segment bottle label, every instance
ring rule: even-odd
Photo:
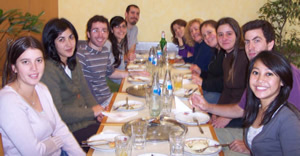
[[[161,50],[157,50],[157,54],[158,56],[162,56],[162,51]]]
[[[154,88],[153,91],[154,94],[160,95],[161,93],[161,92],[160,88]]]
[[[149,62],[152,62],[153,60],[153,56],[150,56],[148,59]]]
[[[167,90],[172,90],[173,88],[172,89],[172,85],[171,81],[167,81]]]
[[[157,64],[157,58],[153,58],[152,64],[156,66]]]

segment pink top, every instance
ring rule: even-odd
[[[35,86],[35,88],[41,103],[43,110],[42,112],[38,112],[29,105],[14,89],[7,85],[0,91],[0,132],[2,135],[4,149],[5,155],[22,155],[26,156],[41,155],[50,155],[59,156],[62,150],[66,151],[70,155],[76,155],[80,156],[86,155],[79,146],[75,139],[65,124],[61,119],[54,105],[52,98],[48,89],[44,84],[40,83]]]

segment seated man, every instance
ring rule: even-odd
[[[272,50],[274,46],[275,37],[275,33],[273,27],[269,22],[262,20],[256,20],[246,23],[243,27],[243,31],[245,39],[245,50],[247,54],[249,61],[262,51],[267,50]],[[218,127],[225,127],[230,120],[226,123],[221,123],[218,121],[225,121],[221,118],[225,117],[230,119],[243,117],[244,113],[244,109],[246,104],[246,94],[245,91],[241,99],[239,105],[238,103],[226,105],[215,105],[207,103],[203,97],[199,95],[194,95],[191,97],[193,105],[201,110],[209,112],[213,114],[222,116],[217,119],[213,121],[213,126]],[[299,94],[300,92],[300,70],[293,65],[291,65],[293,74],[293,87],[289,96],[288,101],[296,106],[300,111],[300,102],[299,104],[300,98]],[[242,140],[234,140],[230,146],[231,150],[238,152],[249,154],[249,151]],[[238,129],[220,129],[220,131],[229,131],[233,136],[238,135],[242,136],[242,128]],[[217,134],[218,133],[219,129],[216,129]],[[218,137],[224,137],[219,134]],[[223,126],[219,126],[220,123]]]

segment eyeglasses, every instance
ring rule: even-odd
[[[101,32],[103,34],[108,33],[108,29],[101,29],[95,28],[97,29],[92,29],[92,33],[96,33]]]
[[[113,28],[120,29],[121,28],[126,29],[128,27],[125,25],[118,25]]]

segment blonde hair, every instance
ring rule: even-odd
[[[185,43],[191,47],[193,47],[195,43],[195,42],[192,38],[190,34],[190,31],[189,30],[192,24],[197,23],[199,23],[199,28],[200,30],[200,26],[203,21],[201,18],[197,18],[193,19],[188,22],[186,27],[185,28],[184,36],[185,38]]]

